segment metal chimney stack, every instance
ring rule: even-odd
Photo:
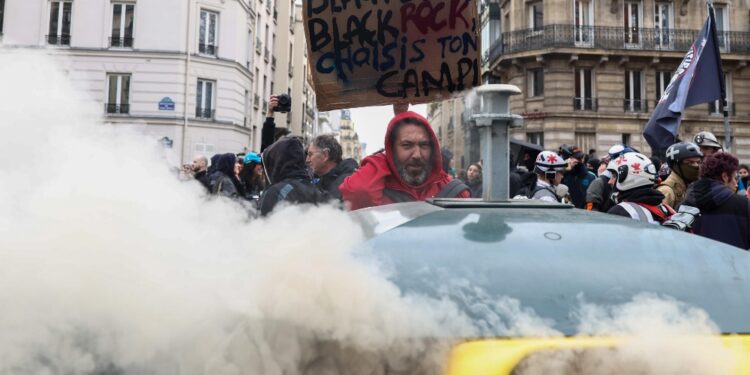
[[[502,84],[486,84],[476,88],[475,92],[480,102],[479,113],[472,114],[472,121],[479,131],[481,152],[483,168],[483,201],[507,201],[512,197],[509,197],[510,149],[510,128],[523,126],[523,117],[510,113],[509,102],[510,96],[521,94],[520,90],[517,86]]]

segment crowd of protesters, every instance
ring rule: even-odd
[[[208,193],[248,202],[262,215],[268,215],[281,201],[293,204],[336,202],[351,210],[393,203],[421,201],[431,198],[482,198],[483,172],[481,161],[470,164],[466,170],[455,170],[452,152],[442,148],[428,121],[419,114],[393,106],[396,114],[387,126],[384,142],[384,149],[363,159],[360,166],[354,159],[343,159],[341,146],[332,134],[319,135],[306,146],[300,138],[280,133],[275,125],[273,112],[279,102],[273,95],[269,101],[269,109],[262,131],[261,153],[227,154],[213,155],[210,162],[203,156],[196,157],[192,164],[183,167],[183,172],[202,184]],[[517,163],[510,161],[510,196],[516,199],[535,199],[549,204],[568,203],[577,208],[617,215],[654,224],[669,224],[689,216],[690,222],[685,224],[693,233],[745,249],[750,249],[750,210],[748,199],[749,167],[740,164],[736,157],[724,151],[713,134],[701,131],[691,142],[679,142],[668,148],[664,159],[648,157],[629,145],[615,145],[600,159],[593,149],[586,153],[576,146],[562,145],[556,151],[525,152]]]

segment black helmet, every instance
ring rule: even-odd
[[[671,145],[667,150],[666,155],[667,163],[670,168],[674,169],[674,166],[678,164],[683,160],[688,158],[697,157],[703,158],[703,155],[699,148],[696,144],[689,142],[682,142]]]

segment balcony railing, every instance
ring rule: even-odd
[[[48,35],[46,36],[47,42],[48,44],[53,45],[65,45],[69,46],[70,44],[71,35],[63,34],[61,35]]]
[[[196,118],[201,119],[213,119],[215,114],[215,110],[210,108],[206,108],[196,107]]]
[[[718,115],[723,115],[723,111],[721,110],[720,105],[717,105],[717,102],[710,102],[709,105],[709,114]],[[728,102],[726,108],[728,112],[728,115],[733,116],[737,115],[736,114],[735,107],[735,103],[731,102]]]
[[[132,48],[134,39],[131,37],[110,37],[109,39],[110,43],[110,47],[119,48]]]
[[[577,111],[598,111],[598,98],[588,97],[573,97],[573,109]]]
[[[199,46],[199,53],[203,54],[208,55],[216,56],[218,53],[218,46],[209,44],[200,43]]]
[[[253,104],[255,109],[257,109],[259,106],[260,98],[259,100],[259,95],[255,94]]]
[[[643,99],[623,99],[623,107],[625,112],[648,112],[648,105],[647,100]]]
[[[106,103],[105,103],[105,109],[106,113],[111,114],[129,114],[129,104]]]
[[[494,61],[504,55],[549,48],[591,48],[617,50],[655,50],[684,52],[688,50],[697,37],[699,30],[646,28],[632,28],[601,26],[578,26],[558,24],[552,24],[537,30],[531,29],[525,29],[502,33],[498,39],[493,42],[490,48],[489,60]],[[750,32],[726,31],[719,33],[719,44],[723,52],[744,53],[750,53]]]

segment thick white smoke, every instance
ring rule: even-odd
[[[492,299],[480,291],[471,312],[483,319],[473,322],[450,301],[462,299],[447,281],[444,300],[400,293],[379,265],[352,252],[363,244],[362,230],[344,213],[332,207],[287,207],[267,219],[250,221],[246,212],[232,201],[203,199],[199,184],[178,182],[154,141],[127,128],[103,125],[99,106],[80,94],[58,68],[60,62],[38,53],[0,52],[0,208],[0,374],[116,373],[145,374],[409,374],[441,373],[453,336],[484,334],[558,336],[553,324],[511,298]],[[676,301],[648,297],[621,308],[626,312],[634,306],[655,306],[663,313],[648,321],[649,333],[666,326],[664,333],[715,333],[715,328],[701,311],[681,307]],[[631,332],[639,315],[583,303],[580,314],[582,333],[598,334]]]

